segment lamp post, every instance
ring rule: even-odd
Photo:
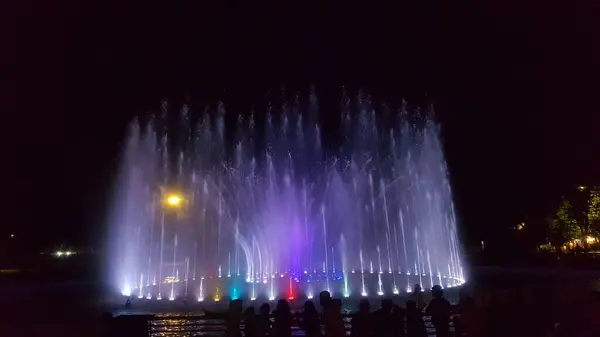
[[[186,199],[180,194],[172,192],[168,193],[163,190],[162,202],[161,227],[160,257],[159,268],[159,281],[158,279],[159,286],[157,299],[162,299],[161,285],[163,282],[162,275],[164,259],[163,252],[164,254],[165,227],[166,215],[170,213],[174,215],[178,218],[180,218],[185,210],[184,207],[186,203]],[[175,254],[177,242],[177,239],[175,235],[175,244],[173,252],[174,256],[172,261],[175,267]],[[173,301],[173,285],[171,285],[171,294],[169,299]]]

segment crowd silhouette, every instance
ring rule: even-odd
[[[205,312],[206,318],[217,317],[225,320],[226,336],[231,337],[287,337],[298,334],[298,328],[307,337],[337,337],[347,335],[363,337],[405,336],[410,337],[436,336],[487,337],[584,336],[595,336],[600,329],[600,322],[595,315],[600,309],[600,292],[583,291],[560,284],[552,286],[560,291],[552,292],[553,287],[540,285],[520,288],[510,285],[503,287],[493,284],[484,288],[460,289],[458,305],[452,306],[444,296],[443,288],[434,285],[429,293],[424,293],[419,285],[415,285],[404,306],[397,305],[390,299],[383,299],[375,311],[367,299],[361,299],[357,311],[351,314],[342,314],[342,301],[333,297],[327,292],[319,293],[318,304],[308,300],[301,311],[293,313],[287,300],[279,300],[273,311],[269,303],[262,304],[257,312],[253,306],[245,309],[240,299],[230,302],[228,311],[224,313]],[[132,299],[128,298],[124,309],[132,308]],[[147,322],[139,327],[147,334]],[[109,325],[109,320],[103,317]],[[431,299],[427,304],[426,298]]]
[[[231,301],[226,317],[226,337],[241,337],[243,332],[244,337],[292,337],[292,326],[298,326],[307,337],[341,337],[346,335],[346,328],[342,312],[342,301],[336,298],[332,298],[329,292],[324,291],[319,294],[319,303],[322,310],[320,314],[313,300],[309,300],[305,302],[303,310],[298,313],[292,313],[289,303],[284,299],[280,299],[272,312],[269,304],[265,303],[261,305],[257,314],[254,307],[248,307],[244,312],[241,299]],[[352,315],[350,335],[354,337],[422,337],[427,336],[426,326],[423,319],[424,315],[429,316],[434,327],[436,336],[445,337],[450,335],[450,328],[452,309],[450,302],[444,298],[442,288],[436,285],[432,289],[432,299],[429,304],[425,303],[421,289],[419,285],[415,285],[414,292],[406,303],[406,308],[395,305],[391,299],[382,299],[380,309],[372,311],[370,303],[366,298],[360,301],[358,311]]]

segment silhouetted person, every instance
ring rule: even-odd
[[[449,336],[449,326],[451,310],[451,305],[443,296],[443,289],[438,285],[432,286],[432,294],[433,298],[429,304],[425,309],[425,314],[431,317],[431,321],[435,328],[437,337],[444,337]]]
[[[304,311],[302,315],[302,328],[305,332],[305,337],[315,337],[321,335],[319,314],[316,309],[314,303],[311,301],[306,301],[304,307]]]
[[[268,303],[263,303],[259,310],[259,314],[257,318],[257,324],[258,336],[261,337],[268,336],[271,332],[270,308],[270,306]]]
[[[394,305],[393,308],[392,312],[394,329],[394,335],[398,337],[406,336],[405,335],[405,328],[404,321],[406,313],[405,309],[402,308],[397,305]]]
[[[408,299],[414,301],[419,309],[421,309],[425,308],[426,304],[426,303],[424,299],[424,295],[421,287],[419,284],[415,284],[413,288],[413,292],[410,294]]]
[[[341,337],[345,335],[345,329],[341,314],[341,300],[337,299],[330,299],[329,303],[324,311],[323,317],[325,328],[325,333],[327,337]]]
[[[322,314],[326,313],[325,312],[325,311],[331,302],[331,294],[327,291],[321,291],[319,294],[319,304],[321,305],[322,309]]]
[[[393,307],[393,303],[391,299],[383,299],[381,302],[381,308],[375,311],[373,314],[374,335],[378,337],[390,337],[394,336],[394,324],[393,320],[394,318],[392,312]]]
[[[291,333],[292,317],[290,310],[289,303],[284,299],[280,299],[277,304],[276,309],[274,313],[274,335],[277,337],[291,337],[292,331]]]
[[[351,324],[351,337],[368,337],[372,335],[372,319],[370,303],[367,299],[362,299],[359,303],[359,309],[352,319]]]
[[[128,298],[125,304],[125,309],[130,309],[132,303],[131,302],[130,298]]]
[[[406,333],[407,337],[425,337],[427,334],[424,322],[422,316],[422,311],[418,308],[416,303],[412,300],[408,300],[406,303]]]
[[[257,323],[257,318],[254,309],[254,307],[250,307],[245,310],[244,315],[244,333],[245,337],[257,337],[258,330]]]
[[[226,321],[226,337],[241,337],[240,324],[242,317],[242,307],[243,301],[239,300],[234,300],[230,302],[227,314]]]

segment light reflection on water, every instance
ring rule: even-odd
[[[150,336],[155,337],[169,336],[169,337],[192,336],[225,336],[225,321],[222,319],[201,319],[157,319],[150,322]],[[305,336],[304,331],[293,325],[292,330],[292,336]],[[344,321],[346,329],[346,334],[349,335],[350,331],[350,317],[345,317]],[[430,322],[425,322],[429,335],[435,332]],[[243,323],[241,329],[243,332]],[[176,315],[174,312],[172,315]]]

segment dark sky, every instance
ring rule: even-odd
[[[600,122],[597,98],[600,52],[596,40],[598,5],[586,0],[568,3],[537,1],[448,1],[435,5],[420,1],[380,1],[358,7],[354,1],[190,1],[146,2],[131,4],[113,1],[80,2],[41,2],[35,7],[22,4],[3,14],[5,41],[2,57],[8,61],[2,142],[3,223],[5,233],[15,231],[35,247],[59,242],[100,245],[111,176],[116,168],[118,151],[128,121],[133,115],[157,108],[164,96],[177,103],[187,94],[199,103],[223,99],[235,112],[263,99],[267,89],[294,88],[305,89],[315,83],[325,107],[336,108],[340,86],[361,87],[389,101],[407,98],[411,104],[434,103],[443,128],[443,136],[462,227],[475,242],[480,237],[496,237],[504,227],[524,218],[543,215],[565,189],[574,184],[600,181]]]

